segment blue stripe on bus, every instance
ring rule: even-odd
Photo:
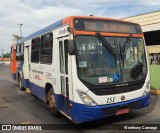
[[[140,104],[135,108],[138,109],[148,106],[149,104],[150,95],[148,94],[145,96],[139,98],[124,102],[107,105],[95,106],[89,106],[82,104],[76,103],[72,101],[69,100],[69,104],[73,104],[71,105],[73,106],[69,107],[69,112],[66,111],[68,110],[63,110],[62,106],[62,97],[64,97],[64,96],[60,94],[56,94],[56,102],[57,110],[62,110],[68,115],[70,116],[75,123],[82,123],[96,120],[101,119],[110,116],[106,114],[101,110],[104,109],[111,108],[125,105],[129,104],[133,102],[140,101]],[[35,95],[42,100],[46,102],[46,94],[45,89],[34,84],[30,82],[30,88],[33,94]]]
[[[59,94],[55,94],[56,98],[55,96],[56,100],[56,106],[57,110],[61,110],[66,114],[71,117],[73,117],[73,108],[69,105],[73,103],[73,102],[68,99],[70,98],[68,98],[63,95]],[[61,104],[65,103],[64,104],[64,105]],[[65,100],[64,102],[62,101]]]
[[[63,95],[59,94],[55,94],[56,98],[56,105],[58,110],[62,110],[68,115],[70,116],[75,123],[82,123],[96,120],[101,119],[110,116],[106,114],[101,110],[104,109],[111,108],[125,105],[138,101],[140,101],[140,104],[135,108],[138,109],[145,107],[149,105],[150,96],[149,92],[146,96],[143,96],[139,98],[131,100],[124,102],[112,104],[107,105],[89,106],[82,104],[76,103],[72,101],[69,100],[69,104],[72,104],[71,108],[69,105],[69,111],[68,113],[66,108],[66,110],[63,110],[62,106],[62,97],[66,98]],[[46,102],[46,95],[45,88],[39,86],[34,84],[35,83],[30,82],[30,88],[32,93],[42,100]]]
[[[28,83],[30,84],[29,87],[30,89],[33,94],[45,102],[46,102],[47,98],[46,100],[46,95],[45,88],[39,86],[31,82]]]
[[[133,102],[140,101],[139,107],[138,105],[136,109],[138,109],[148,106],[149,104],[150,95],[148,93],[147,95],[136,99],[124,102],[107,105],[95,106],[94,107],[85,105],[84,104],[80,104],[73,102],[71,103],[73,104],[72,109],[73,107],[72,112],[74,112],[74,114],[72,116],[72,120],[77,123],[80,123],[92,121],[105,118],[106,117],[108,117],[107,114],[103,113],[102,109],[108,109],[106,108],[116,107],[128,104]]]
[[[26,41],[41,35],[42,34],[43,34],[52,30],[63,25],[62,24],[63,19],[62,19],[58,21],[40,30],[24,38],[18,41],[20,42],[17,43],[24,43]]]
[[[23,82],[21,82],[23,87],[25,88],[29,88],[29,79],[24,79],[23,75],[21,81]]]

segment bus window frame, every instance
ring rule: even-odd
[[[20,46],[19,58],[19,62],[20,61],[24,62],[24,43],[21,43]]]
[[[41,42],[39,50],[40,51],[39,54],[39,60],[40,64],[42,64],[51,65],[53,61],[52,62],[53,58],[53,33],[51,32],[44,34],[41,36]],[[51,50],[51,55],[48,56],[51,56],[51,62],[42,62],[41,60],[41,56],[42,50]],[[45,43],[43,47],[43,37],[47,36],[48,34],[49,36],[49,40],[48,41],[50,42],[46,42],[50,44],[48,45],[50,46],[44,47],[45,45]],[[48,58],[47,57],[47,59],[48,59]]]
[[[40,49],[41,41],[41,37],[35,37],[37,38],[33,38],[31,41],[31,63],[33,63],[38,64],[40,61]],[[37,52],[38,50],[38,57],[37,61],[34,61],[32,60],[33,52]],[[39,47],[35,49],[33,46],[37,44],[33,44],[33,41],[37,39],[39,39]],[[33,48],[34,48],[34,49],[33,50]]]

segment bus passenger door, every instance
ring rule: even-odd
[[[24,47],[24,65],[23,69],[24,75],[24,79],[26,80],[25,87],[28,88],[29,88],[29,54],[30,40],[29,42],[25,42]]]
[[[61,107],[60,107],[62,111],[68,115],[70,115],[71,114],[69,106],[69,83],[68,68],[68,54],[67,50],[68,42],[68,38],[66,37],[62,37],[64,38],[59,39],[59,59],[60,65],[59,63],[60,69],[59,67],[60,71],[60,81],[61,97],[61,104],[60,102]]]

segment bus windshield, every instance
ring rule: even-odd
[[[146,76],[147,72],[147,66],[145,52],[145,47],[142,38],[124,37],[105,37],[101,36],[100,38],[97,34],[97,36],[86,36],[80,35],[76,37],[76,56],[78,73],[78,77],[82,80],[95,85],[103,85],[119,83],[124,83],[136,81],[141,79]]]

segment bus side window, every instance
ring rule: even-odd
[[[21,44],[19,44],[19,53],[21,53]]]
[[[63,75],[64,73],[64,62],[63,49],[63,45],[61,44],[63,44],[61,40],[59,43],[59,51],[60,65],[60,71]]]
[[[40,63],[43,64],[52,64],[52,55],[53,47],[52,49],[53,41],[53,34],[52,33],[48,33],[50,34],[43,35],[41,39],[41,43],[40,54]]]
[[[39,37],[32,40],[31,51],[31,62],[34,63],[39,63],[39,56],[40,42],[40,38]]]
[[[19,43],[16,47],[16,61],[19,61]]]
[[[65,40],[64,41],[64,48],[65,50],[64,49],[65,53],[65,71],[68,76],[68,39],[67,39]]]
[[[20,61],[24,61],[24,44],[20,44],[20,57],[19,55]]]

